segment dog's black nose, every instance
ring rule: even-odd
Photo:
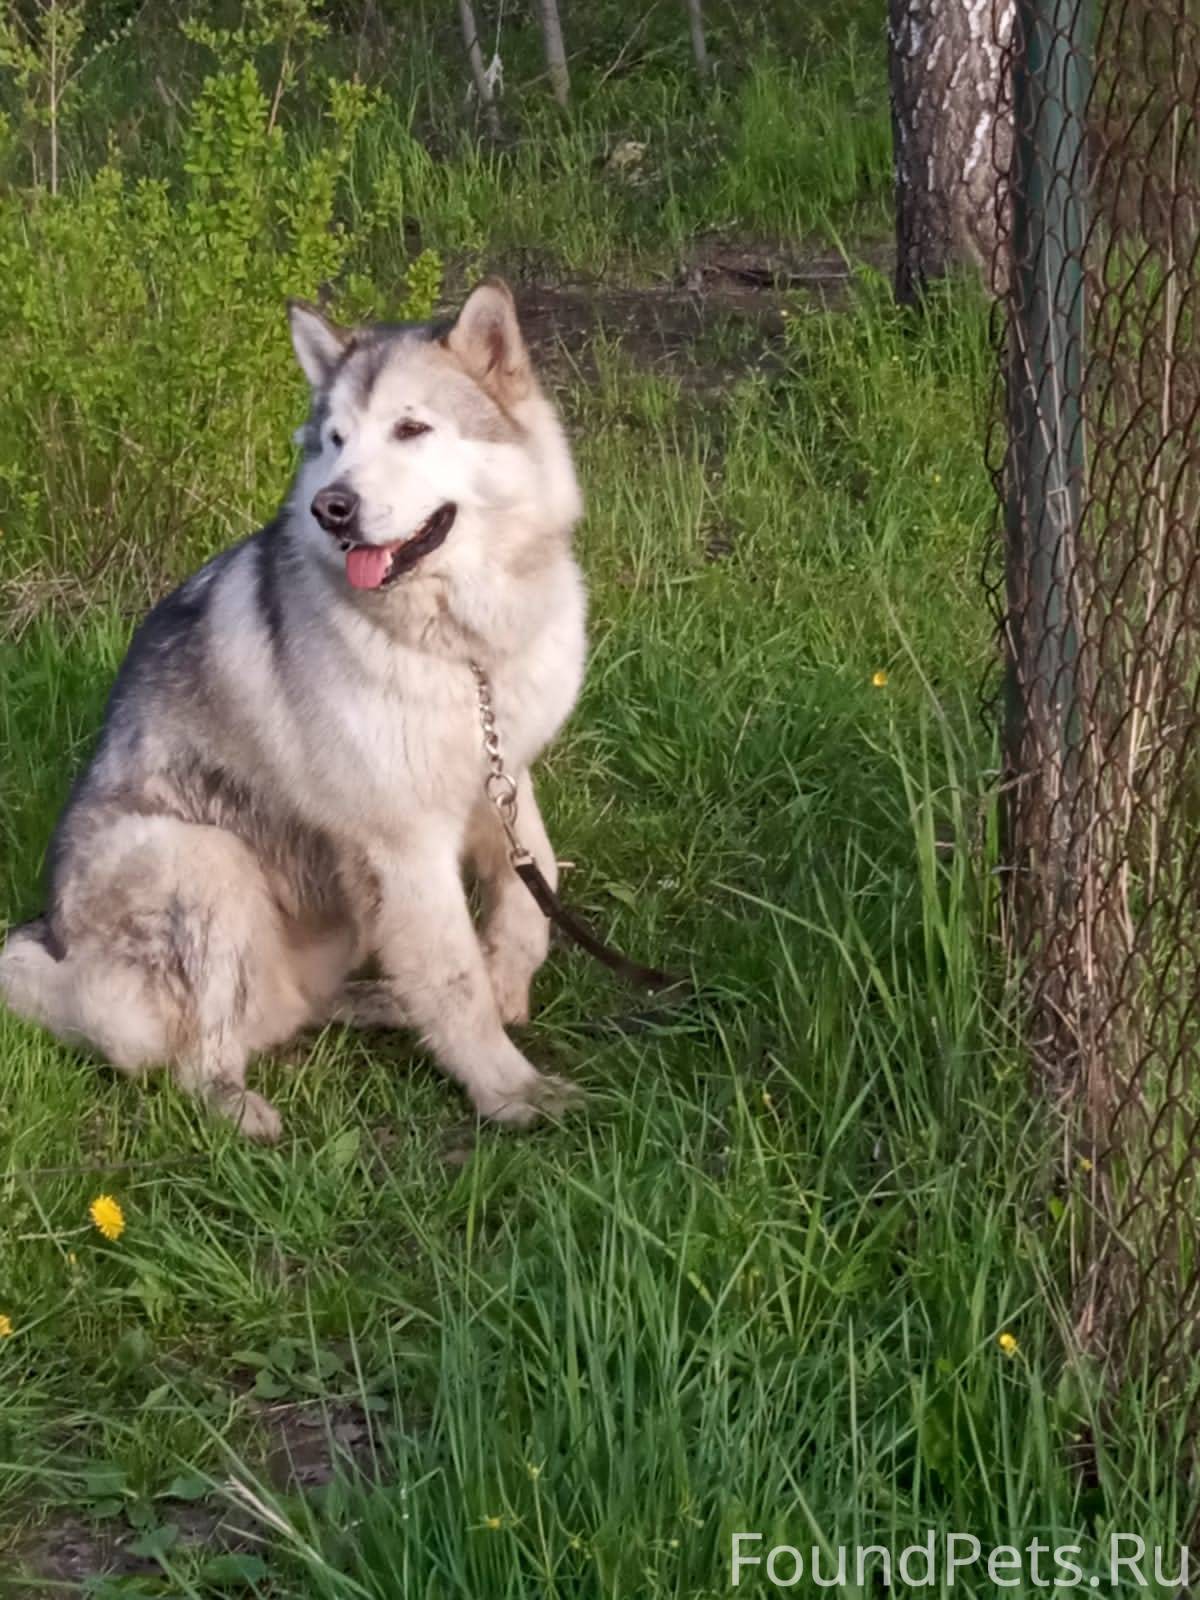
[[[345,484],[333,484],[317,492],[311,503],[312,514],[323,529],[332,534],[344,534],[352,528],[356,520],[360,502],[359,496]]]

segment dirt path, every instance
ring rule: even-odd
[[[848,303],[854,265],[838,253],[804,256],[776,246],[709,242],[692,253],[676,282],[623,290],[581,283],[550,287],[531,285],[517,287],[518,308],[528,339],[552,373],[569,357],[588,375],[587,347],[598,335],[619,343],[625,355],[650,370],[678,379],[687,389],[709,390],[726,386],[730,379],[771,363],[772,354],[782,343],[786,311],[800,295],[819,307],[842,308]],[[864,246],[857,258],[880,270],[890,271],[891,245]]]

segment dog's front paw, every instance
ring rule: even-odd
[[[269,1101],[253,1091],[245,1090],[212,1096],[211,1100],[219,1114],[233,1122],[241,1134],[260,1143],[276,1143],[281,1136],[283,1127],[281,1116]]]
[[[276,1143],[282,1135],[283,1127],[281,1116],[271,1103],[256,1093],[248,1091],[244,1097],[241,1108],[236,1120],[239,1131],[247,1137],[263,1143]]]
[[[540,1119],[557,1120],[570,1110],[578,1107],[584,1099],[581,1091],[567,1081],[554,1075],[541,1074],[530,1068],[528,1077],[506,1087],[476,1088],[471,1096],[481,1117],[512,1127],[527,1127]]]

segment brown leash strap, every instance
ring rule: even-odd
[[[483,791],[496,812],[507,841],[510,863],[544,914],[568,938],[625,981],[673,1004],[692,996],[692,987],[688,980],[637,963],[604,943],[578,916],[563,905],[528,850],[521,845],[516,831],[518,816],[518,786],[505,768],[488,673],[475,661],[469,663],[476,684],[484,753],[488,768]]]
[[[513,860],[513,867],[546,917],[571,940],[595,959],[631,985],[657,995],[678,989],[681,1000],[690,989],[688,980],[635,962],[599,939],[577,915],[564,906],[533,859],[523,852]]]

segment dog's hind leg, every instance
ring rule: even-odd
[[[198,884],[180,883],[162,910],[142,918],[134,960],[117,966],[94,948],[79,960],[88,964],[78,988],[80,1010],[90,1020],[85,1031],[111,1061],[129,1071],[150,1057],[167,1064],[179,1089],[201,1100],[212,1112],[233,1122],[247,1137],[274,1142],[283,1130],[279,1114],[264,1098],[246,1088],[246,1070],[263,990],[261,963],[271,928],[269,918],[259,918],[257,928],[244,909],[254,899],[252,883],[247,883],[239,908],[217,905]],[[127,997],[114,1016],[112,1003],[123,995]]]
[[[16,1015],[43,1026],[68,1041],[81,1039],[71,1003],[70,967],[65,959],[65,951],[57,947],[45,919],[39,918],[12,929],[0,953],[0,997]]]
[[[277,1139],[282,1125],[273,1107],[245,1087],[249,1054],[291,1037],[308,1019],[310,1008],[283,933],[277,906],[255,856],[241,840],[218,829],[165,817],[123,816],[93,842],[93,847],[60,886],[56,920],[67,952],[58,981],[63,997],[57,1017],[37,1017],[67,1040],[86,1039],[120,1069],[134,1072],[155,1064],[168,1064],[178,1085],[255,1139]]]
[[[260,1041],[266,1019],[266,1042],[276,1042],[280,1030],[261,1014],[265,1000],[273,1013],[281,1009],[266,999],[282,975],[275,957],[281,942],[277,919],[257,893],[257,871],[253,878],[244,872],[236,906],[191,881],[169,900],[167,911],[170,979],[178,994],[170,1062],[173,1078],[182,1091],[200,1098],[211,1111],[233,1122],[244,1135],[267,1143],[278,1139],[283,1127],[278,1113],[266,1099],[245,1087],[251,1043]]]
[[[120,1071],[134,1076],[166,1059],[169,1047],[164,1010],[140,965],[113,955],[112,949],[90,937],[72,939],[69,948],[60,945],[43,918],[13,929],[0,953],[0,997],[16,1015],[45,1028],[69,1046],[97,1051]]]
[[[65,956],[55,957],[41,922],[14,930],[0,956],[0,993],[17,1014],[46,1027],[68,1043],[95,1047],[119,1070],[135,1074],[157,1060],[170,1059],[173,1076],[181,1089],[202,1099],[214,1112],[233,1121],[246,1136],[265,1141],[278,1139],[282,1125],[278,1114],[266,1100],[244,1087],[248,1053],[237,1037],[237,995],[222,992],[219,974],[186,970],[179,960],[176,975],[189,983],[187,1002],[183,1008],[166,1003],[138,964],[111,961],[89,941]]]

